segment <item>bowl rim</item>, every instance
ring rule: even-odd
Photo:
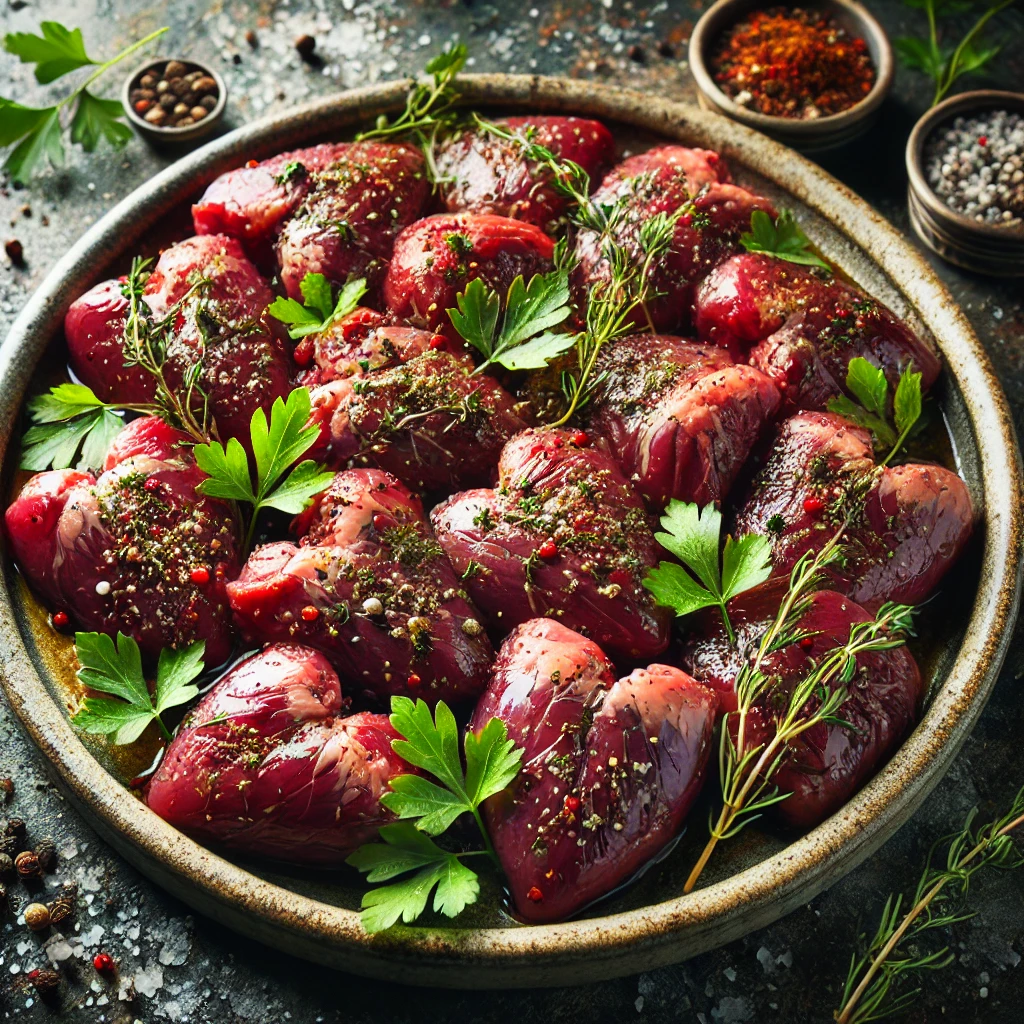
[[[583,983],[667,965],[739,937],[802,905],[873,852],[912,814],[944,773],[980,715],[1008,649],[1021,591],[1021,464],[1011,415],[992,367],[966,319],[920,253],[872,208],[820,168],[792,151],[719,114],[617,87],[563,78],[498,74],[461,77],[464,104],[598,116],[693,145],[709,145],[785,188],[871,256],[941,343],[948,373],[956,378],[977,444],[985,513],[979,584],[962,646],[921,722],[882,770],[835,815],[773,856],[693,893],[617,914],[550,925],[497,928],[399,927],[371,937],[361,930],[356,912],[323,903],[253,875],[181,834],[136,800],[93,759],[46,688],[38,655],[20,630],[11,591],[17,583],[8,558],[0,594],[0,678],[12,706],[65,789],[105,839],[139,870],[196,909],[243,933],[320,963],[394,982],[398,966],[406,983],[462,988],[478,988]],[[59,260],[23,309],[0,353],[0,458],[7,462],[7,449],[32,371],[55,335],[71,300],[97,280],[112,260],[132,250],[151,224],[229,167],[362,124],[403,105],[408,79],[339,94],[251,123],[208,143],[144,183],[103,217]]]
[[[227,84],[218,71],[204,62],[193,58],[176,57],[156,55],[137,65],[125,78],[121,94],[122,105],[130,122],[136,127],[154,138],[164,139],[168,141],[183,140],[194,135],[199,131],[205,131],[221,119],[225,109],[227,98]],[[150,124],[131,107],[130,96],[133,82],[145,71],[157,64],[166,62],[175,60],[195,66],[214,79],[218,88],[218,98],[215,106],[204,119],[191,125],[168,127]]]
[[[854,0],[808,0],[806,6],[840,8],[857,21],[864,36],[870,36],[878,51],[875,83],[865,97],[847,109],[816,119],[798,119],[766,114],[743,107],[730,98],[715,82],[708,68],[705,52],[720,31],[719,22],[727,20],[727,12],[737,9],[735,22],[752,8],[773,6],[760,0],[716,0],[695,25],[688,44],[688,59],[693,76],[700,91],[717,109],[744,123],[767,133],[785,134],[794,143],[825,136],[867,118],[877,110],[890,90],[894,74],[894,60],[891,44],[885,31],[868,9]]]
[[[1008,103],[1024,115],[1024,93],[1005,90],[981,89],[956,94],[947,98],[924,113],[915,124],[909,135],[905,151],[905,161],[909,184],[917,200],[931,216],[948,227],[953,225],[977,238],[1005,244],[1019,241],[1024,246],[1024,225],[1009,228],[978,222],[946,205],[928,183],[923,162],[924,148],[930,136],[941,124],[969,111],[977,112],[995,109]]]

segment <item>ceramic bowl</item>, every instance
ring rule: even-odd
[[[813,0],[800,5],[805,8],[825,11],[853,36],[864,38],[876,70],[876,80],[871,90],[860,102],[840,113],[807,120],[766,115],[737,104],[715,83],[710,65],[723,34],[754,10],[774,6],[764,0],[718,0],[697,22],[689,42],[689,64],[698,88],[698,100],[703,108],[719,112],[803,152],[821,152],[842,146],[864,133],[877,118],[880,106],[891,87],[894,67],[892,50],[886,33],[865,7],[851,0]]]
[[[1005,227],[981,223],[954,211],[934,192],[928,182],[924,159],[925,147],[932,136],[960,115],[972,115],[995,109],[1011,110],[1024,114],[1024,94],[992,90],[979,90],[952,96],[931,109],[918,120],[909,137],[905,155],[908,178],[908,203],[911,222],[916,233],[929,248],[948,261],[967,269],[995,276],[1024,276],[1024,224]]]
[[[759,928],[806,903],[878,849],[914,812],[947,770],[986,704],[1007,651],[1019,600],[1022,510],[1020,461],[1010,413],[988,359],[968,323],[921,254],[864,202],[816,165],[729,118],[634,91],[566,79],[473,74],[459,83],[467,106],[499,113],[572,113],[606,120],[624,149],[671,142],[718,149],[739,179],[792,209],[815,244],[841,270],[936,340],[947,368],[936,391],[962,473],[981,518],[974,544],[926,618],[935,625],[932,638],[923,638],[922,669],[932,688],[922,720],[886,766],[836,814],[802,837],[787,837],[753,825],[715,854],[696,891],[683,896],[683,883],[706,836],[707,806],[698,806],[680,843],[636,882],[569,922],[524,927],[505,914],[496,882],[455,923],[439,918],[369,936],[360,925],[357,906],[365,885],[353,872],[318,873],[223,857],[178,832],[129,795],[120,781],[126,771],[101,741],[74,731],[66,716],[75,663],[66,638],[54,633],[4,551],[0,589],[0,678],[12,707],[69,795],[103,837],[139,870],[201,913],[264,943],[319,963],[394,982],[466,988],[580,984],[648,970],[706,951]],[[407,81],[346,92],[241,128],[180,159],[123,200],[62,258],[27,303],[0,351],[0,450],[8,491],[14,486],[24,398],[46,385],[63,362],[62,322],[69,303],[99,280],[122,273],[135,253],[147,255],[188,232],[188,207],[218,174],[245,162],[328,139],[341,139],[404,105]]]
[[[148,60],[128,75],[122,88],[122,104],[130,122],[140,134],[157,145],[176,146],[193,143],[211,134],[223,118],[227,97],[227,86],[222,76],[212,67],[196,60],[182,57],[156,57]],[[179,127],[163,127],[154,125],[134,110],[130,100],[130,93],[137,85],[139,80],[148,70],[165,65],[169,60],[178,60],[193,70],[201,71],[216,81],[218,90],[216,106],[201,120],[193,124]]]

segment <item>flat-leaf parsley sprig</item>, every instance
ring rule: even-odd
[[[665,532],[656,533],[656,540],[684,564],[662,561],[658,567],[650,570],[642,585],[654,595],[657,604],[673,608],[677,616],[684,616],[705,607],[717,606],[720,610],[730,644],[735,644],[735,634],[726,608],[729,600],[767,580],[771,573],[771,546],[768,538],[755,534],[748,534],[737,540],[727,535],[720,557],[721,514],[711,503],[701,510],[698,505],[672,499],[660,521]]]
[[[155,721],[164,739],[170,742],[171,734],[162,717],[167,710],[187,703],[199,695],[194,680],[203,672],[204,642],[200,641],[180,650],[162,649],[158,662],[154,694],[151,695],[143,673],[140,652],[137,641],[118,632],[116,642],[107,634],[78,632],[75,637],[75,646],[80,666],[76,674],[83,686],[112,696],[108,697],[86,697],[72,719],[73,724],[87,732],[109,736],[115,745],[130,744],[139,738],[150,723]]]
[[[97,97],[88,88],[110,68],[168,31],[165,26],[126,48],[108,61],[101,62],[87,55],[80,29],[70,30],[58,22],[45,20],[40,26],[40,35],[28,33],[8,33],[4,39],[4,49],[26,63],[35,64],[35,77],[40,84],[47,84],[67,74],[92,65],[97,69],[56,105],[41,108],[31,107],[0,97],[0,146],[14,146],[3,165],[13,182],[24,184],[45,157],[54,165],[62,162],[64,154],[62,137],[66,121],[72,141],[91,153],[101,137],[117,148],[123,147],[131,137],[131,129],[121,121],[125,114],[119,101]],[[71,112],[67,118],[61,117],[65,110]]]
[[[879,447],[890,449],[880,464],[886,466],[899,451],[920,421],[922,410],[921,374],[908,367],[902,371],[892,400],[893,424],[888,419],[889,387],[885,372],[862,357],[854,357],[849,363],[846,382],[847,389],[857,398],[857,402],[844,395],[832,399],[827,403],[830,410],[871,431]]]
[[[549,330],[565,321],[571,313],[568,274],[565,269],[557,269],[549,273],[534,275],[527,286],[520,274],[509,287],[502,316],[500,295],[479,279],[472,280],[457,297],[457,309],[448,309],[448,315],[459,334],[483,355],[485,360],[474,371],[479,373],[494,362],[510,370],[538,369],[573,346],[576,340],[573,334]]]
[[[433,891],[432,910],[453,918],[479,895],[479,876],[462,861],[466,857],[486,855],[501,869],[479,810],[483,801],[507,788],[520,772],[522,752],[509,737],[501,720],[492,717],[478,734],[468,729],[464,741],[465,768],[459,751],[457,722],[448,706],[439,700],[433,717],[425,701],[393,696],[390,721],[402,738],[391,742],[394,750],[409,763],[433,776],[436,782],[418,775],[400,775],[390,781],[390,790],[380,801],[402,821],[380,828],[382,842],[363,845],[346,862],[367,875],[368,882],[386,882],[415,871],[411,876],[364,893],[361,920],[368,933],[384,930],[400,920],[408,924],[423,913]],[[442,835],[462,814],[471,814],[477,825],[485,849],[460,852],[446,851],[429,837]]]
[[[975,916],[961,908],[963,899],[967,896],[972,876],[985,867],[1012,869],[1024,866],[1024,858],[1009,834],[1024,825],[1024,789],[1020,789],[1005,814],[981,828],[974,828],[977,809],[972,810],[960,831],[934,845],[906,912],[903,894],[888,897],[877,930],[861,956],[853,954],[839,1009],[833,1014],[838,1024],[861,1024],[891,1016],[912,1006],[921,988],[894,993],[893,987],[926,970],[942,969],[957,958],[947,947],[921,952],[908,950],[908,944],[918,945],[927,933]],[[937,856],[944,846],[945,854]]]
[[[250,425],[251,444],[256,464],[256,480],[254,484],[245,450],[237,438],[231,437],[226,444],[215,442],[195,446],[194,451],[198,465],[208,476],[197,489],[206,495],[251,505],[243,552],[247,552],[252,544],[258,512],[264,508],[274,508],[289,514],[299,514],[313,496],[326,488],[334,475],[309,459],[294,465],[313,445],[319,433],[318,426],[308,425],[311,408],[310,394],[308,388],[297,388],[291,392],[286,401],[278,397],[272,407],[269,425],[265,411],[259,408],[253,414]]]
[[[124,420],[113,410],[125,408],[101,401],[90,388],[80,384],[66,383],[52,388],[49,393],[37,396],[27,404],[32,425],[23,435],[20,469],[36,472],[51,468],[62,469],[74,466],[79,469],[96,469],[102,465],[111,441],[124,425]],[[137,409],[146,412],[156,411],[150,405]]]
[[[742,235],[740,241],[748,252],[763,253],[788,262],[820,268],[831,271],[830,265],[812,251],[810,241],[789,210],[782,209],[774,223],[765,211],[756,210],[751,213],[751,231]]]
[[[267,313],[288,326],[290,339],[296,340],[311,334],[323,332],[335,321],[342,319],[354,310],[367,290],[365,278],[352,279],[338,291],[337,298],[333,297],[330,283],[324,275],[319,273],[306,273],[299,287],[305,303],[300,303],[294,299],[279,296],[268,306]]]

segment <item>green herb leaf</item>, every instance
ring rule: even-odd
[[[517,776],[521,768],[522,752],[508,736],[506,726],[500,719],[491,718],[480,732],[467,731],[465,738],[466,768],[466,793],[471,804],[477,806],[490,797],[506,789]]]
[[[319,434],[318,426],[309,424],[311,401],[308,388],[296,388],[289,395],[287,401],[277,398],[272,406],[269,424],[264,410],[257,409],[250,422],[250,437],[256,465],[256,485],[252,482],[248,460],[238,438],[230,438],[226,445],[216,442],[198,445],[194,449],[198,465],[208,476],[197,489],[207,495],[246,503],[253,506],[246,537],[245,550],[251,545],[257,514],[262,508],[271,507],[295,515],[308,505],[310,499],[329,484],[334,474],[322,469],[310,460],[294,465],[315,442]]]
[[[60,112],[62,107],[75,110],[70,122],[71,139],[91,152],[102,137],[116,147],[123,146],[131,136],[130,129],[121,122],[123,111],[119,102],[100,98],[88,91],[88,86],[106,70],[168,30],[163,27],[124,49],[112,59],[100,64],[86,54],[80,29],[70,30],[57,22],[45,21],[40,26],[42,34],[10,33],[5,36],[4,47],[24,63],[36,63],[35,78],[44,85],[85,66],[98,65],[98,70],[57,104],[44,108],[30,108],[0,97],[0,146],[15,146],[6,159],[4,168],[15,183],[24,184],[45,159],[58,166],[64,158]]]
[[[198,467],[210,477],[198,486],[200,493],[213,497],[256,504],[257,499],[253,490],[248,461],[245,451],[237,438],[230,438],[225,446],[215,442],[195,446],[193,450]]]
[[[899,379],[894,398],[894,418],[897,431],[902,435],[907,435],[920,418],[922,410],[921,373],[903,372]]]
[[[156,685],[155,708],[158,715],[168,709],[187,703],[198,696],[199,690],[193,681],[202,674],[204,666],[205,642],[199,641],[182,650],[163,649],[159,655]]]
[[[508,290],[500,332],[498,328],[501,306],[499,295],[478,279],[471,281],[456,300],[458,309],[448,309],[448,315],[459,334],[485,356],[485,360],[477,369],[477,373],[493,362],[512,370],[538,369],[572,347],[576,341],[576,335],[550,332],[550,328],[562,323],[570,314],[568,272],[564,267],[545,274],[534,275],[527,286],[521,274],[515,278]]]
[[[326,330],[336,320],[342,319],[353,311],[366,291],[366,282],[364,278],[350,280],[340,290],[336,299],[332,299],[332,290],[329,282],[323,274],[307,273],[300,284],[300,289],[305,301],[305,305],[292,298],[277,297],[268,307],[268,313],[276,319],[290,326],[289,336],[294,340]]]
[[[115,745],[128,744],[138,739],[150,722],[156,721],[166,740],[170,734],[160,716],[163,711],[187,702],[197,696],[199,690],[192,682],[203,670],[204,642],[200,641],[181,651],[162,650],[158,663],[155,704],[143,675],[140,651],[135,640],[118,632],[116,641],[106,634],[78,632],[74,641],[79,661],[78,678],[84,686],[121,699],[86,697],[72,720],[75,725],[90,733],[107,735]]]
[[[46,158],[55,167],[63,162],[64,152],[61,137],[61,127],[58,107],[50,107],[37,112],[43,116],[27,119],[23,112],[29,108],[22,108],[17,117],[21,124],[31,119],[31,125],[18,145],[7,156],[4,166],[13,183],[25,184],[35,169]],[[0,122],[11,104],[4,100],[7,105],[0,109]]]
[[[73,465],[80,469],[96,469],[101,466],[111,441],[124,425],[122,420],[85,385],[67,383],[52,388],[48,394],[38,396],[27,403],[33,425],[26,432],[22,440],[21,468],[32,471],[67,468]]]
[[[920,39],[913,37],[898,37],[893,40],[893,45],[904,64],[910,68],[922,71],[934,78],[941,74],[944,65],[949,54],[941,50],[938,45],[929,40]]]
[[[922,406],[921,375],[908,367],[901,372],[892,404],[895,427],[889,422],[889,387],[885,372],[862,357],[854,357],[848,365],[846,385],[856,398],[856,402],[845,396],[838,396],[828,402],[828,409],[871,431],[879,448],[890,450],[881,464],[885,465],[892,459],[921,420]]]
[[[115,100],[104,99],[93,96],[87,89],[81,91],[71,124],[71,141],[80,145],[88,152],[94,151],[101,137],[115,148],[122,148],[132,137],[132,130],[120,119],[125,115],[121,103]]]
[[[481,279],[474,279],[468,283],[464,291],[457,295],[456,300],[458,309],[448,309],[448,315],[459,334],[485,356],[489,360],[494,349],[494,339],[501,307],[500,299],[496,291],[487,287]]]
[[[384,881],[413,870],[413,877],[364,894],[361,919],[368,932],[383,930],[400,920],[410,923],[425,910],[430,892],[437,887],[432,909],[453,918],[478,897],[479,883],[476,874],[460,860],[475,853],[448,853],[426,836],[443,834],[464,812],[473,814],[488,852],[496,861],[479,812],[480,803],[505,789],[519,773],[522,753],[508,737],[504,723],[493,718],[476,734],[468,731],[464,743],[466,771],[460,758],[457,722],[447,705],[440,700],[433,715],[425,701],[393,696],[391,723],[402,738],[392,741],[393,750],[410,763],[433,775],[441,784],[417,775],[400,775],[390,781],[390,791],[384,794],[380,802],[404,821],[381,828],[382,843],[366,844],[348,858],[348,863],[367,874],[369,882]]]
[[[740,241],[748,251],[764,253],[786,261],[803,265],[816,266],[831,271],[829,264],[811,250],[811,243],[789,210],[782,210],[774,224],[766,212],[756,209],[751,216],[751,232],[742,235]]]
[[[401,775],[391,780],[391,791],[383,796],[381,802],[399,818],[418,818],[415,828],[430,835],[438,835],[446,831],[467,808],[466,802],[458,795],[419,776]]]
[[[720,540],[722,516],[711,503],[702,510],[695,504],[672,500],[660,521],[666,531],[655,535],[659,543],[674,555],[696,576],[696,580],[680,565],[663,561],[648,573],[643,584],[654,596],[657,603],[674,609],[677,616],[684,616],[705,607],[718,606],[731,643],[735,639],[726,605],[733,597],[764,582],[771,575],[771,546],[767,538],[750,534],[737,540],[727,537],[720,566]]]
[[[465,796],[465,782],[458,745],[458,727],[454,716],[445,702],[439,701],[432,717],[429,706],[421,698],[414,701],[409,697],[392,697],[391,724],[404,739],[392,741],[392,746],[396,753],[410,763],[434,775],[448,788],[461,796]]]
[[[408,824],[399,823],[382,827],[380,833],[383,843],[365,845],[348,857],[346,863],[367,874],[368,882],[385,881],[412,870],[417,872],[407,879],[366,892],[363,897],[361,920],[365,929],[372,934],[384,930],[401,920],[409,924],[424,912],[432,890],[437,887],[433,905],[435,911],[453,917],[478,898],[479,884],[476,874],[459,860],[459,855],[445,851],[420,831]]]
[[[67,421],[44,423],[31,427],[23,434],[20,468],[33,472],[74,467],[80,470],[101,468],[110,443],[123,427],[124,421],[108,408],[101,408]]]
[[[311,498],[324,490],[329,486],[335,475],[334,471],[324,469],[310,459],[298,464],[285,480],[265,497],[260,503],[261,507],[270,507],[292,515],[297,515],[307,507]]]
[[[10,33],[5,36],[4,47],[9,53],[19,57],[22,63],[36,63],[35,76],[38,82],[46,84],[76,69],[98,63],[86,55],[81,29],[69,30],[58,22],[45,21],[40,24],[42,35],[38,36],[28,33]]]

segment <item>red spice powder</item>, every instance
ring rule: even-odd
[[[763,114],[809,120],[847,110],[868,95],[875,81],[875,70],[864,39],[853,37],[824,13],[778,7],[754,12],[725,35],[711,68],[716,83],[733,101],[746,108]]]

